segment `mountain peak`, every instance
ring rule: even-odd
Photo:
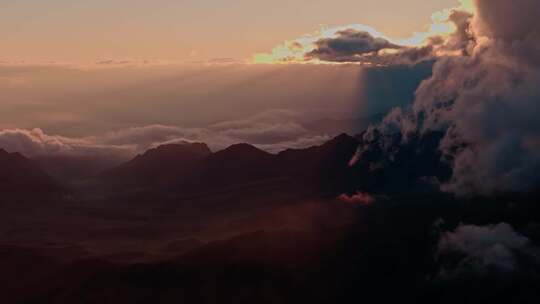
[[[3,149],[0,149],[0,168],[3,168],[0,172],[0,179],[3,183],[0,183],[0,190],[4,195],[0,200],[5,198],[5,195],[13,194],[19,196],[30,196],[38,194],[56,193],[61,189],[46,173],[42,171],[40,167],[32,161],[19,153],[10,153]]]
[[[227,151],[230,152],[252,152],[266,154],[270,154],[250,144],[246,143],[240,143],[238,144],[234,144],[223,150],[221,152]]]
[[[184,142],[186,143],[174,144],[169,144],[161,145],[155,148],[148,150],[137,158],[151,158],[155,157],[162,158],[175,158],[185,156],[201,157],[206,157],[212,153],[208,146],[203,143],[192,143]]]
[[[252,160],[262,160],[267,159],[272,157],[272,154],[262,150],[252,145],[245,143],[241,143],[230,146],[223,150],[217,152],[212,155],[212,158],[216,160],[219,159],[224,161],[227,160],[245,160],[243,161]]]
[[[167,163],[184,162],[199,161],[213,154],[206,144],[202,143],[186,143],[184,144],[172,144],[162,145],[147,151],[124,165],[124,166],[132,166],[140,163],[151,164],[147,162],[167,164]]]
[[[114,177],[115,180],[122,180],[131,183],[151,183],[165,184],[184,177],[194,173],[200,162],[212,154],[207,145],[203,143],[187,143],[161,145],[155,148],[151,149],[129,161],[103,174],[107,177]]]
[[[345,133],[343,133],[335,137],[325,144],[333,144],[344,143],[357,142],[357,140],[353,137]]]

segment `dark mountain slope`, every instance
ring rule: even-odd
[[[9,153],[0,148],[0,193],[2,193],[0,200],[13,199],[20,199],[34,197],[40,197],[46,195],[60,193],[62,190],[60,186],[56,184],[54,180],[43,171],[41,170],[39,166],[29,159],[18,153]]]
[[[334,195],[342,193],[344,191],[350,191],[352,186],[349,182],[351,179],[351,173],[349,163],[356,151],[358,144],[358,140],[345,134],[343,134],[320,146],[297,150],[287,150],[282,152],[277,155],[278,162],[285,172],[299,182],[319,189],[321,192]]]
[[[105,181],[114,184],[145,186],[154,186],[163,185],[193,177],[200,173],[201,167],[201,162],[209,156],[211,152],[205,144],[199,143],[185,143],[183,144],[177,144],[165,145],[149,150],[143,154],[136,157],[132,160],[102,174]]]
[[[224,150],[216,152],[208,157],[205,162],[205,167],[202,181],[215,186],[223,186],[241,183],[245,183],[277,177],[281,174],[276,166],[277,165],[275,156],[248,144],[236,144]]]
[[[125,186],[136,185],[141,187],[167,189],[177,192],[204,192],[272,180],[290,180],[289,185],[295,185],[300,189],[335,195],[352,187],[348,183],[350,175],[349,161],[355,153],[358,141],[353,137],[346,135],[341,135],[320,146],[303,149],[285,151],[276,155],[266,152],[248,144],[237,144],[212,154],[205,144],[191,144],[162,146],[152,150],[102,175],[106,183]]]

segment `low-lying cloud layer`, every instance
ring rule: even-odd
[[[26,130],[22,129],[7,129],[0,131],[0,147],[11,152],[20,152],[28,156],[46,156],[57,155],[80,156],[99,156],[119,158],[129,158],[148,149],[164,144],[187,142],[205,142],[214,150],[219,150],[238,143],[247,142],[271,152],[277,152],[289,148],[301,148],[321,144],[330,139],[330,135],[316,134],[307,129],[298,122],[297,116],[294,112],[283,110],[268,111],[245,119],[217,123],[205,128],[184,128],[176,126],[160,125],[151,125],[140,127],[133,127],[105,133],[104,135],[75,138],[45,134],[41,129]]]
[[[97,156],[104,155],[118,157],[126,157],[134,153],[135,149],[133,145],[107,144],[91,138],[72,138],[54,135],[45,134],[41,129],[36,128],[31,130],[19,129],[7,129],[0,131],[0,148],[12,152],[19,152],[28,156],[46,156],[59,155],[82,156]]]

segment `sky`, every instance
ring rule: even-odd
[[[276,0],[272,1],[252,0],[101,0],[88,1],[54,0],[20,0],[16,1],[2,0],[0,4],[0,34],[2,38],[0,60],[4,61],[89,63],[101,60],[121,60],[125,59],[179,61],[209,60],[219,58],[245,59],[256,53],[265,52],[282,42],[317,30],[324,26],[339,26],[349,24],[366,24],[391,37],[404,38],[423,30],[431,22],[430,18],[433,12],[456,5],[458,0],[435,0],[431,1],[417,0],[336,0],[332,1],[310,0]]]

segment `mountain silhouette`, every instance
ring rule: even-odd
[[[337,194],[348,187],[347,176],[350,170],[348,164],[356,150],[358,140],[353,137],[343,134],[320,146],[303,149],[287,150],[277,154],[268,153],[252,145],[244,143],[233,145],[223,150],[212,153],[205,144],[187,144],[162,146],[148,151],[132,160],[104,173],[103,177],[107,180],[125,185],[130,183],[143,187],[158,187],[170,189],[182,192],[199,191],[205,191],[271,180],[289,180],[300,188]]]
[[[55,194],[61,192],[61,187],[34,162],[19,153],[10,153],[0,148],[0,193],[2,193],[1,199],[22,199],[30,197],[39,197],[44,195]]]
[[[308,185],[319,189],[323,192],[334,195],[343,192],[351,191],[350,176],[352,173],[349,164],[350,160],[354,155],[358,146],[358,139],[345,134],[342,134],[320,146],[311,147],[304,149],[289,149],[282,152],[277,155],[278,161],[287,174]]]
[[[211,155],[206,159],[202,181],[210,186],[215,187],[229,186],[237,184],[241,184],[259,180],[280,177],[281,173],[278,168],[275,156],[248,144],[236,144]]]
[[[139,185],[152,186],[163,185],[185,179],[191,178],[200,173],[202,161],[212,153],[206,144],[198,143],[183,143],[181,144],[173,144],[163,145],[150,150],[119,166],[102,174],[105,179],[112,183],[130,184]]]

